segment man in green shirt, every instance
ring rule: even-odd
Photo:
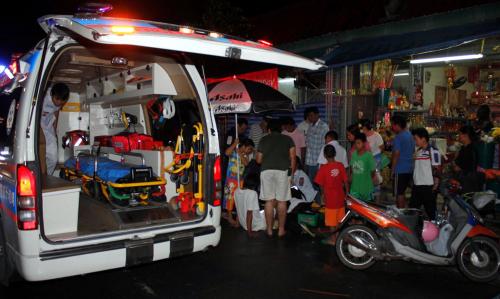
[[[290,176],[294,173],[296,166],[296,155],[295,146],[293,140],[288,136],[281,134],[281,125],[278,120],[271,120],[268,128],[269,134],[263,137],[260,142],[256,159],[257,163],[261,164],[261,178],[260,199],[266,201],[265,208],[265,213],[268,236],[272,236],[273,232],[274,209],[277,207],[278,221],[279,227],[278,234],[279,238],[285,235],[285,226],[287,206],[287,201],[291,199],[290,184]]]

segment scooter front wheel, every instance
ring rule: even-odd
[[[336,251],[339,259],[346,267],[356,270],[364,270],[370,268],[376,261],[374,257],[368,253],[369,252],[361,247],[369,248],[371,250],[377,250],[376,245],[376,241],[378,238],[374,231],[366,226],[362,225],[354,225],[348,227],[341,232],[336,242]]]
[[[497,243],[490,238],[479,236],[464,241],[460,247],[457,254],[457,263],[460,270],[466,277],[473,281],[480,282],[488,282],[497,278],[500,265],[500,251]]]

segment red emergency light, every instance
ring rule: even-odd
[[[260,39],[257,41],[261,44],[272,47],[273,45],[272,43],[266,40]]]

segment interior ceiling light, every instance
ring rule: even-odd
[[[436,57],[428,58],[414,59],[410,60],[411,65],[412,64],[422,64],[427,63],[442,62],[446,62],[462,60],[468,60],[479,59],[483,58],[483,54],[469,54],[467,55],[448,56],[442,57]]]
[[[61,76],[54,76],[52,80],[54,82],[59,82],[69,84],[79,84],[82,82],[80,78],[63,77]]]
[[[62,74],[81,74],[82,72],[82,70],[77,69],[73,69],[65,68],[63,69],[59,69],[58,72]]]
[[[131,34],[135,32],[135,28],[132,26],[113,26],[112,25],[111,30],[113,33],[121,35],[126,34]]]
[[[195,31],[191,28],[187,27],[180,27],[179,30],[179,32],[186,34],[193,34],[194,32]]]
[[[218,38],[222,37],[222,35],[216,32],[211,32],[210,31],[209,36],[213,38]]]
[[[404,76],[409,76],[409,72],[401,72],[399,73],[395,73],[394,75],[395,77]]]

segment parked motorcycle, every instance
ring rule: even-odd
[[[424,221],[422,211],[415,209],[401,209],[366,203],[353,197],[347,198],[347,213],[341,223],[340,233],[336,243],[336,252],[341,262],[347,267],[357,270],[364,270],[374,265],[379,260],[394,260],[398,259],[420,263],[445,266],[457,265],[460,271],[469,279],[479,282],[487,282],[493,280],[497,277],[500,266],[500,253],[499,244],[500,236],[485,226],[480,214],[457,193],[447,191],[445,207],[437,222],[430,222]]]

